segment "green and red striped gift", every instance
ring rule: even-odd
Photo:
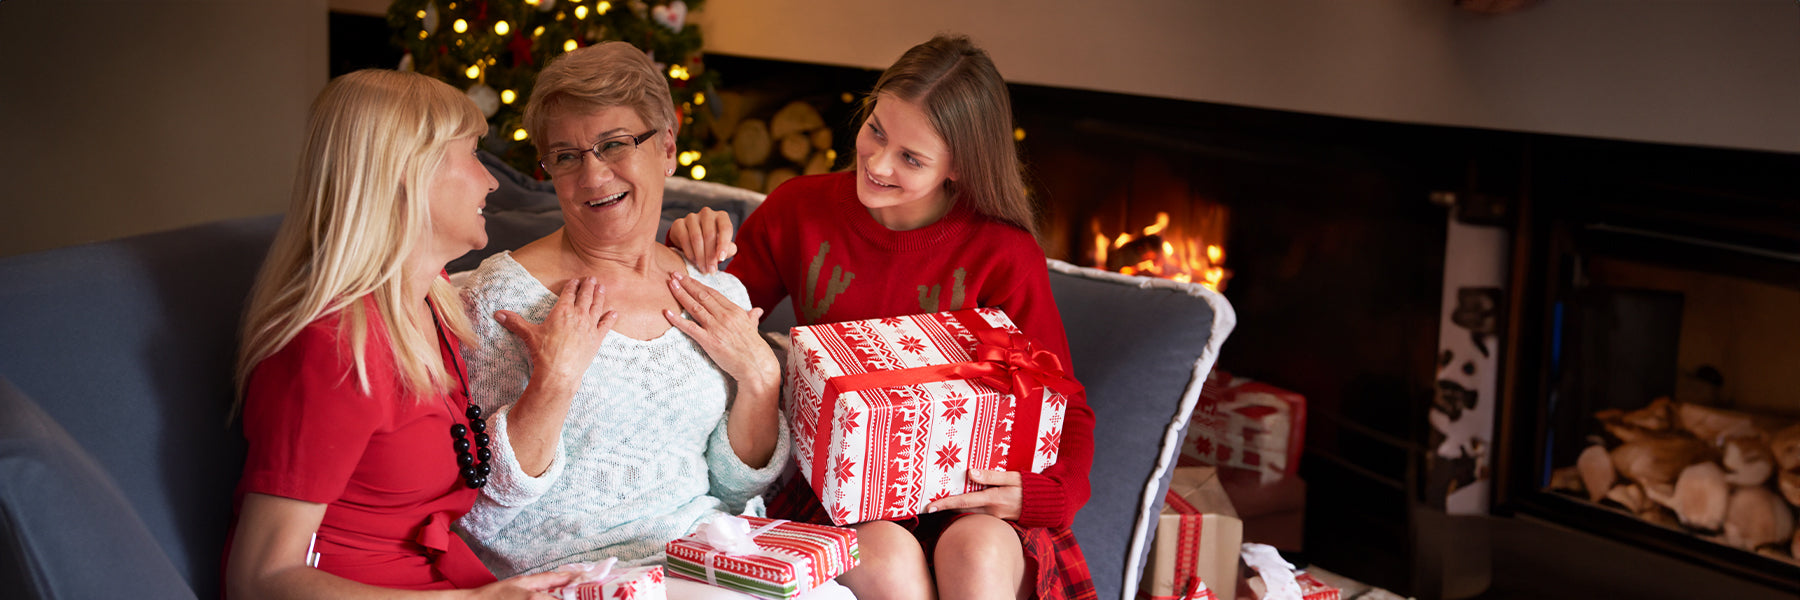
[[[753,517],[727,517],[705,524],[694,534],[669,542],[666,548],[668,574],[772,600],[794,598],[821,585],[857,565],[859,556],[855,532],[851,529]]]

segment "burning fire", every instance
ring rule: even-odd
[[[1184,282],[1196,282],[1215,291],[1222,290],[1231,273],[1224,267],[1225,250],[1218,243],[1210,243],[1197,236],[1185,236],[1170,230],[1170,218],[1167,212],[1158,212],[1154,223],[1144,228],[1141,235],[1126,233],[1110,236],[1100,233],[1097,220],[1093,224],[1096,231],[1093,241],[1095,265],[1129,275],[1139,275],[1163,278]]]

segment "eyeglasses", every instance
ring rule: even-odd
[[[626,157],[629,150],[636,148],[659,131],[657,128],[638,135],[621,135],[600,140],[590,148],[581,150],[571,149],[560,150],[540,156],[539,164],[553,176],[571,173],[577,170],[584,164],[583,155],[591,153],[597,160],[604,164],[614,164]]]

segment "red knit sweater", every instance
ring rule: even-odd
[[[856,199],[854,171],[795,178],[779,187],[746,220],[736,239],[739,251],[726,270],[744,282],[753,305],[768,311],[791,294],[798,323],[807,325],[984,307],[1000,308],[1029,336],[1072,368],[1062,323],[1050,289],[1043,252],[1028,232],[979,214],[959,203],[937,222],[915,231],[893,231],[878,223]],[[1083,395],[1076,395],[1067,407],[1058,461],[1042,474],[1023,473],[1023,505],[1018,524],[1028,527],[1067,527],[1090,495],[1088,476],[1092,461],[1094,416]]]

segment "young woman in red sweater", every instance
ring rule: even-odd
[[[744,282],[754,305],[767,311],[790,295],[799,324],[816,324],[985,307],[1001,308],[1029,336],[1070,366],[1066,337],[1050,288],[1015,150],[1009,95],[990,58],[965,37],[940,36],[912,48],[885,71],[863,103],[854,170],[796,178],[777,188],[746,220],[734,244],[729,218],[708,208],[679,220],[667,237],[705,271],[735,254],[727,270]],[[1069,403],[1058,462],[1041,473],[970,470],[970,479],[989,488],[932,502],[922,516],[902,522],[879,521],[857,524],[863,564],[837,579],[862,598],[1093,598],[1094,592],[1086,564],[1068,527],[1089,496],[1093,414],[1080,394]],[[771,500],[770,516],[829,522],[807,483],[796,478]]]

